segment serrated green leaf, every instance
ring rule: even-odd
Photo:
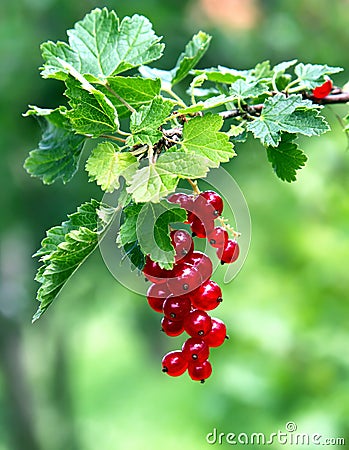
[[[344,70],[339,67],[333,67],[325,65],[313,64],[307,64],[299,63],[295,68],[295,73],[300,80],[301,85],[309,89],[312,89],[316,87],[321,85],[325,80],[324,75],[330,75]]]
[[[137,232],[138,242],[143,253],[150,256],[151,259],[159,264],[163,269],[171,269],[173,265],[174,261],[175,252],[170,239],[170,224],[178,222],[184,222],[187,216],[186,211],[176,205],[163,200],[159,203],[146,203],[140,211],[137,222]]]
[[[146,66],[142,66],[138,69],[143,78],[149,78],[153,80],[160,79],[161,83],[161,89],[166,90],[170,89],[171,88],[172,80],[172,72],[169,70],[163,70]]]
[[[279,145],[275,147],[270,146],[266,148],[268,159],[272,166],[277,176],[281,179],[285,181],[291,182],[296,180],[296,171],[304,166],[307,160],[306,156],[293,141],[296,137],[294,135],[286,133],[282,135]]]
[[[33,105],[30,110],[26,113],[26,117],[32,115],[38,120],[42,130],[42,137],[37,149],[31,151],[24,164],[25,168],[30,175],[42,179],[44,184],[51,184],[60,179],[64,184],[70,181],[77,170],[80,157],[86,138],[86,137],[73,133],[70,127],[69,122],[65,116],[65,109],[61,107],[55,110],[38,108]]]
[[[193,73],[197,76],[202,75],[206,75],[208,81],[211,81],[216,83],[220,83],[229,84],[233,83],[239,79],[246,79],[250,71],[240,71],[235,69],[231,69],[223,66],[219,66],[216,68],[212,68],[196,70],[193,70]]]
[[[137,170],[139,164],[135,156],[128,152],[122,152],[118,151],[118,147],[109,142],[102,142],[93,151],[86,163],[86,169],[89,175],[89,181],[96,181],[103,191],[112,192],[120,186],[119,180],[120,176],[124,177],[126,181],[130,181]]]
[[[91,254],[98,244],[98,236],[106,230],[110,223],[114,213],[114,209],[106,207],[93,199],[91,202],[83,204],[78,208],[77,212],[69,216],[69,220],[65,222],[60,226],[52,228],[47,232],[47,236],[42,242],[42,246],[34,256],[40,256],[40,260],[44,264],[39,268],[36,279],[41,285],[37,294],[37,299],[40,303],[39,308],[33,318],[33,322],[40,318],[57,296],[72,274],[77,270],[87,257]],[[103,214],[99,214],[99,209],[103,209]]]
[[[69,104],[72,109],[68,110],[66,115],[70,120],[72,127],[77,133],[89,135],[93,137],[97,137],[105,133],[112,133],[118,130],[119,126],[119,122],[117,112],[114,106],[108,98],[103,93],[87,83],[83,86],[79,81],[71,77],[66,79],[67,89],[64,94],[70,99]]]
[[[207,50],[209,46],[211,40],[211,36],[201,31],[192,37],[190,42],[186,45],[185,50],[179,57],[179,58],[174,69],[172,69],[172,85],[176,84],[185,78],[189,73],[196,65],[200,60]]]
[[[238,98],[244,99],[251,98],[255,98],[267,92],[268,92],[268,88],[266,84],[262,83],[259,81],[255,81],[239,79],[233,83],[230,87],[229,92],[233,97]]]
[[[297,63],[297,59],[293,59],[295,60],[285,61],[287,62],[282,62],[274,66],[273,69],[274,72],[276,77],[280,76],[285,73],[285,71]]]
[[[267,60],[257,64],[254,69],[251,70],[250,77],[255,80],[264,80],[271,79],[274,73],[274,72],[271,68],[269,59]]]
[[[264,145],[270,145],[276,147],[280,141],[281,137],[281,132],[297,132],[309,135],[308,133],[317,134],[327,131],[327,128],[323,119],[316,109],[309,109],[309,107],[313,108],[308,101],[303,101],[301,95],[291,95],[287,97],[283,94],[279,94],[266,100],[260,117],[254,120],[248,124],[247,129],[253,133],[256,138],[259,138]],[[301,111],[293,114],[297,108],[301,108]],[[314,110],[314,114],[309,112]],[[313,124],[313,130],[310,129]],[[304,120],[302,124],[302,116]]]
[[[155,164],[151,164],[138,170],[132,179],[129,186],[127,188],[127,192],[132,195],[132,197],[136,203],[149,202],[157,203],[164,197],[175,190],[179,180],[178,176],[169,173],[160,168],[157,168]]]
[[[124,254],[128,259],[131,263],[132,267],[138,269],[138,270],[142,270],[145,264],[145,256],[141,250],[140,246],[138,242],[139,241],[137,241],[126,244],[123,248]]]
[[[121,23],[114,11],[109,12],[106,8],[101,9],[96,8],[75,24],[74,29],[68,31],[69,45],[62,42],[55,43],[49,42],[42,45],[42,53],[45,63],[42,72],[43,78],[50,78],[65,79],[69,71],[64,63],[68,63],[81,74],[89,74],[102,80],[106,77],[120,73],[124,71],[153,61],[161,57],[164,45],[159,43],[160,39],[156,36],[148,19],[142,16],[136,15],[124,18]]]
[[[151,103],[147,105],[143,105],[138,111],[132,113],[130,121],[130,129],[132,133],[132,138],[127,140],[127,145],[145,144],[152,145],[156,143],[161,138],[162,134],[158,129],[164,122],[173,108],[173,102],[170,100],[166,100],[159,96],[158,96],[153,99]]]
[[[205,177],[209,169],[209,162],[207,158],[203,156],[196,154],[194,158],[192,154],[177,150],[172,152],[168,151],[159,157],[156,163],[156,168],[161,169],[164,173],[167,172],[172,175],[176,175],[180,178],[190,178],[192,179]]]
[[[223,120],[220,116],[209,113],[201,117],[196,117],[190,120],[184,125],[183,134],[183,140],[181,143],[183,150],[192,154],[203,156],[209,160],[209,167],[219,167],[220,162],[226,162],[235,155],[233,148],[233,144],[229,141],[229,137],[224,133],[219,131],[223,124]]]
[[[115,77],[109,77],[107,80],[109,87],[120,97],[133,108],[137,110],[143,105],[150,104],[154,98],[160,94],[161,82],[159,79],[151,80],[153,79],[146,79],[139,77],[130,77],[119,76]],[[131,113],[127,107],[115,96],[110,93],[107,89],[100,85],[99,89],[110,99],[117,111],[118,115],[120,118],[129,116]]]

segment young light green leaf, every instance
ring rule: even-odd
[[[205,177],[210,167],[210,163],[206,157],[197,154],[194,158],[192,154],[177,150],[172,152],[168,151],[161,155],[156,162],[156,168],[161,170],[163,173],[168,172],[169,175],[176,175],[180,178],[190,178],[192,179]]]
[[[77,133],[89,135],[93,137],[97,137],[105,133],[112,133],[118,130],[119,126],[119,122],[117,112],[114,106],[108,98],[103,93],[87,83],[89,91],[77,80],[73,78],[66,78],[67,89],[64,94],[70,99],[69,104],[72,109],[68,110],[66,114],[70,120],[72,127]]]
[[[161,167],[157,168],[155,164],[151,164],[138,170],[135,174],[127,188],[127,192],[132,195],[133,200],[137,203],[148,202],[158,203],[163,197],[174,191],[178,183],[179,179],[177,175],[174,175],[162,169]]]
[[[116,77],[109,77],[107,80],[109,88],[125,101],[128,105],[137,110],[143,105],[147,105],[151,103],[154,98],[160,94],[161,82],[159,79],[154,80],[150,79],[146,79],[139,77],[130,77],[118,76]],[[110,99],[117,111],[118,115],[120,118],[128,116],[131,114],[130,110],[119,100],[117,96],[110,94],[112,93],[102,86],[98,88]]]
[[[44,184],[51,184],[57,180],[61,179],[64,184],[69,182],[78,169],[78,164],[85,141],[86,137],[73,133],[70,126],[69,122],[65,116],[65,108],[59,108],[54,110],[48,109],[42,109],[34,106],[26,113],[26,117],[32,115],[37,118],[42,129],[42,137],[37,149],[31,151],[23,166],[31,176],[41,178]]]
[[[153,99],[151,103],[147,105],[143,105],[138,111],[132,113],[130,121],[130,129],[133,135],[131,142],[130,138],[127,142],[128,145],[144,144],[153,145],[161,138],[162,134],[158,130],[170,113],[173,108],[173,102],[170,100],[165,100],[160,96],[158,96]]]
[[[103,191],[112,192],[120,186],[119,180],[120,176],[124,177],[126,181],[130,181],[137,170],[139,164],[135,156],[128,152],[122,152],[118,151],[118,147],[109,142],[102,142],[93,151],[86,163],[86,169],[89,175],[89,181],[96,181]]]
[[[190,42],[186,45],[185,50],[180,56],[178,60],[174,69],[172,69],[172,85],[176,84],[185,78],[189,73],[196,65],[200,60],[207,50],[209,46],[211,40],[211,36],[201,31],[192,37]]]
[[[106,230],[109,225],[113,215],[114,209],[105,206],[94,200],[89,203],[85,203],[78,208],[77,212],[69,216],[69,220],[65,222],[60,226],[52,228],[47,232],[47,236],[42,242],[42,246],[34,256],[40,256],[40,260],[44,264],[39,268],[36,279],[41,285],[37,294],[37,300],[41,303],[33,318],[33,322],[40,318],[41,316],[55,299],[70,277],[93,251],[98,244],[98,236]],[[99,214],[100,208],[103,208],[103,214]]]
[[[272,166],[277,176],[281,179],[285,181],[291,182],[296,180],[296,171],[304,166],[307,160],[306,155],[298,147],[298,145],[293,142],[295,135],[284,133],[278,146],[276,147],[269,146],[266,148],[268,159]]]
[[[204,101],[200,101],[188,107],[179,109],[176,111],[180,114],[192,114],[196,112],[202,111],[215,108],[230,102],[235,99],[235,95],[229,96],[222,95],[211,97]]]
[[[337,67],[331,67],[326,65],[322,65],[316,64],[317,65],[299,63],[295,68],[295,73],[300,80],[300,82],[305,88],[312,89],[316,87],[321,85],[325,80],[324,76],[329,75],[343,71],[343,68]]]
[[[274,72],[276,77],[280,76],[286,72],[287,70],[288,69],[297,63],[297,59],[293,59],[295,60],[285,61],[287,62],[282,62],[274,66],[273,69]]]
[[[271,79],[274,73],[274,72],[271,68],[269,59],[260,63],[259,63],[251,70],[250,75],[251,79],[256,81],[265,80]]]
[[[169,70],[163,70],[146,66],[142,66],[138,69],[143,78],[155,80],[160,78],[161,84],[161,89],[166,90],[167,90],[171,89],[172,81],[172,72]]]
[[[230,87],[229,91],[231,95],[235,98],[247,99],[250,98],[255,98],[269,91],[267,85],[259,81],[255,81],[239,79],[233,83]]]
[[[177,222],[184,222],[187,217],[186,211],[176,205],[163,200],[159,203],[146,203],[140,211],[137,222],[137,235],[139,244],[141,249],[144,254],[149,255],[151,259],[159,264],[161,268],[170,269],[173,267],[175,252],[170,239],[170,225]]]
[[[41,45],[42,53],[45,63],[42,72],[43,78],[51,78],[64,79],[69,72],[62,61],[68,63],[81,74],[89,74],[102,80],[106,77],[120,73],[124,71],[153,61],[161,57],[164,45],[159,43],[160,39],[156,36],[148,19],[142,16],[136,15],[124,18],[121,23],[114,11],[109,12],[106,8],[101,9],[96,8],[84,17],[84,19],[76,23],[74,29],[68,31],[69,45],[61,42],[56,43],[50,42]]]
[[[231,69],[223,66],[218,66],[217,68],[199,69],[191,71],[197,76],[202,75],[206,75],[208,81],[211,81],[217,83],[231,84],[232,83],[239,79],[245,79],[249,75],[249,71],[245,70],[246,71],[240,71],[235,69]]]
[[[292,132],[292,126],[290,122],[290,116],[296,109],[298,107],[302,108],[307,107],[308,103],[303,101],[301,95],[291,95],[287,97],[281,93],[270,98],[265,101],[261,116],[257,118],[248,124],[247,129],[253,133],[256,138],[259,138],[264,145],[270,145],[276,147],[280,141],[282,131],[288,132]]]
[[[219,131],[223,124],[223,119],[218,115],[214,115],[209,113],[201,117],[196,117],[190,120],[184,125],[183,134],[183,140],[181,143],[183,150],[192,154],[203,156],[209,160],[209,167],[219,167],[220,162],[227,162],[231,158],[236,155],[233,149],[233,144],[229,141],[229,137],[224,133]]]

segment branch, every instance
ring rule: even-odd
[[[313,103],[322,105],[331,104],[343,104],[349,102],[349,92],[345,92],[338,88],[334,88],[331,94],[321,99],[316,98],[312,95],[304,93],[303,97],[312,101]],[[165,139],[178,140],[182,137],[182,127],[179,126],[174,128],[162,131]],[[258,117],[261,113],[264,106],[263,104],[258,104],[254,105],[245,105],[244,107],[246,114]],[[224,111],[218,114],[225,120],[231,118],[239,117],[245,115],[240,109],[236,108],[236,109]]]

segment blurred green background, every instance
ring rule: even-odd
[[[247,261],[238,277],[229,285],[224,286],[224,301],[216,315],[227,323],[231,339],[223,347],[211,352],[215,375],[203,385],[191,381],[186,375],[173,380],[160,372],[162,354],[176,348],[178,342],[159,333],[159,316],[148,308],[144,297],[134,295],[119,285],[106,269],[98,252],[73,277],[60,296],[59,300],[37,324],[31,326],[30,319],[36,309],[34,276],[38,263],[30,258],[48,228],[60,223],[84,201],[102,196],[83,170],[66,186],[59,184],[43,187],[40,181],[29,177],[21,167],[27,153],[37,145],[41,133],[34,120],[20,117],[29,103],[53,108],[61,102],[62,85],[52,80],[42,80],[37,69],[41,64],[39,44],[46,40],[65,40],[65,31],[95,6],[114,8],[120,16],[142,13],[151,19],[158,35],[163,35],[167,48],[161,67],[170,68],[190,36],[201,28],[214,35],[211,47],[201,67],[220,64],[238,68],[249,68],[265,58],[274,63],[293,58],[303,61],[343,66],[346,71],[335,78],[336,84],[344,84],[349,77],[349,0],[175,0],[82,1],[60,0],[1,0],[0,7],[0,146],[2,155],[0,169],[1,190],[0,317],[0,450],[74,450],[203,449],[215,446],[206,443],[205,436],[212,431],[241,433],[285,431],[285,422],[294,421],[302,433],[318,433],[328,437],[345,437],[349,444],[349,276],[349,157],[347,141],[336,115],[345,113],[345,106],[334,106],[326,111],[333,130],[322,137],[302,140],[302,146],[310,159],[292,186],[279,181],[273,173],[262,148],[253,141],[237,149],[239,155],[227,168],[239,184],[249,205],[253,226],[251,247]],[[292,448],[276,443],[273,448]],[[215,445],[230,449],[229,444]]]

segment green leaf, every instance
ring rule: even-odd
[[[167,172],[171,175],[176,175],[180,178],[190,178],[192,179],[205,177],[209,169],[210,163],[206,157],[196,154],[194,158],[192,154],[177,150],[175,151],[168,151],[161,155],[156,162],[156,168],[164,173]]]
[[[232,83],[239,79],[246,79],[250,71],[240,71],[235,69],[231,69],[223,66],[219,66],[216,68],[202,69],[198,70],[194,70],[193,73],[198,76],[204,74],[206,75],[208,81],[211,81],[217,83],[231,84]]]
[[[126,191],[133,196],[132,197],[136,203],[145,202],[151,202],[158,203],[160,199],[166,196],[170,193],[174,191],[179,180],[178,176],[170,173],[160,168],[157,168],[155,164],[151,164],[148,166],[144,167],[136,172],[130,184]]]
[[[65,222],[61,225],[48,230],[47,237],[43,239],[42,246],[34,256],[40,256],[40,260],[44,264],[39,268],[36,279],[41,285],[37,294],[37,299],[40,303],[39,308],[33,318],[33,322],[40,318],[41,316],[55,299],[70,277],[93,251],[98,244],[98,238],[107,228],[113,216],[114,209],[106,207],[95,200],[91,200],[91,202],[83,204],[78,208],[77,212],[69,216],[69,220]]]
[[[201,31],[192,37],[190,42],[186,45],[185,50],[180,56],[177,62],[175,67],[172,71],[172,83],[173,85],[183,80],[196,65],[208,49],[211,40],[211,36]]]
[[[134,268],[137,268],[138,270],[142,270],[145,264],[145,256],[141,250],[140,246],[137,240],[136,242],[129,243],[124,245],[123,250],[125,255],[129,260]]]
[[[328,130],[328,126],[317,110],[307,101],[303,101],[301,95],[291,95],[287,97],[283,94],[279,94],[266,100],[260,117],[254,120],[248,124],[247,129],[253,133],[256,138],[259,138],[264,145],[270,145],[276,147],[280,141],[282,131],[293,133],[297,132],[308,135],[320,134]],[[298,107],[300,111],[295,112]]]
[[[26,113],[26,117],[32,115],[38,120],[42,130],[42,137],[37,149],[31,151],[24,164],[25,168],[30,175],[42,179],[44,184],[51,184],[57,180],[61,179],[64,184],[70,181],[77,170],[80,157],[86,138],[73,133],[65,116],[65,108],[59,108],[54,110],[48,109],[43,109],[34,106]]]
[[[137,232],[138,242],[143,253],[150,256],[151,259],[159,264],[161,268],[168,269],[172,268],[174,261],[175,252],[170,239],[170,224],[178,222],[184,222],[187,217],[186,211],[176,205],[163,200],[159,203],[146,203],[140,211],[137,222]]]
[[[291,182],[296,180],[296,171],[304,166],[307,160],[306,156],[293,141],[296,137],[294,135],[286,133],[282,135],[279,145],[275,147],[270,146],[266,148],[268,159],[272,166],[277,176],[281,179],[285,181]]]
[[[325,80],[324,76],[333,74],[342,71],[343,69],[339,67],[331,67],[326,65],[322,65],[316,64],[317,65],[299,63],[295,68],[295,73],[298,77],[302,85],[308,89],[312,89],[316,87],[321,85]]]
[[[89,74],[102,80],[106,77],[120,73],[124,71],[153,61],[161,57],[164,45],[159,43],[160,39],[156,36],[148,19],[142,16],[136,15],[124,18],[121,23],[114,11],[109,12],[106,8],[101,9],[96,8],[75,24],[74,29],[68,31],[69,45],[61,42],[56,43],[50,42],[43,44],[41,48],[45,62],[42,72],[43,78],[51,78],[64,79],[69,72],[64,62],[69,64],[81,74]]]
[[[89,181],[96,181],[103,191],[112,192],[120,186],[119,180],[120,176],[124,177],[126,181],[130,180],[136,172],[139,164],[135,156],[128,152],[122,152],[118,151],[118,147],[109,142],[102,142],[93,151],[86,164],[86,169],[89,175]]]
[[[132,107],[137,110],[143,105],[147,105],[151,103],[154,98],[160,94],[161,82],[159,79],[154,80],[150,79],[146,79],[139,77],[130,77],[119,76],[115,77],[109,77],[107,81],[110,88]],[[112,95],[107,89],[100,85],[100,90],[110,99],[117,111],[119,118],[130,116],[131,112],[127,108],[116,96]]]
[[[273,69],[274,72],[276,77],[283,75],[287,70],[288,69],[297,63],[297,59],[293,59],[295,60],[285,61],[287,62],[282,62],[274,66]]]
[[[210,97],[210,98],[204,101],[200,101],[196,103],[191,106],[177,110],[178,114],[192,114],[197,112],[215,108],[230,102],[234,100],[235,96],[226,96],[222,94],[214,97]]]
[[[267,92],[268,92],[268,87],[264,84],[259,81],[244,80],[240,79],[233,83],[230,87],[229,91],[235,98],[239,98],[244,99],[257,97]]]
[[[77,133],[89,135],[93,137],[97,137],[105,133],[112,133],[118,130],[119,124],[117,112],[114,106],[105,94],[95,88],[87,82],[83,85],[77,80],[70,77],[66,81],[67,89],[64,94],[70,99],[69,104],[72,109],[68,110],[66,114],[70,121],[73,128]]]
[[[123,223],[120,228],[116,242],[123,247],[127,244],[134,243],[137,239],[137,227],[136,227],[139,214],[144,205],[143,203],[131,203],[125,207],[123,211],[125,218]]]
[[[250,76],[255,80],[266,80],[271,79],[275,71],[271,70],[270,62],[271,61],[267,60],[257,64],[254,69],[251,70]]]
[[[218,115],[214,115],[209,113],[201,117],[196,117],[187,122],[184,126],[183,133],[183,140],[181,143],[183,150],[192,154],[202,156],[208,159],[210,167],[219,167],[220,162],[226,162],[235,155],[233,148],[233,144],[229,141],[229,137],[223,132],[219,131],[223,124],[223,119]]]
[[[127,140],[127,145],[145,144],[152,145],[156,143],[162,136],[162,134],[158,129],[164,122],[173,108],[173,102],[170,100],[165,100],[160,96],[156,96],[150,104],[141,106],[139,110],[133,113],[132,113],[130,121],[130,129],[133,135],[132,138]]]
[[[153,80],[160,79],[161,83],[161,89],[166,90],[170,89],[172,84],[172,72],[169,70],[163,70],[146,66],[142,66],[138,69],[142,77],[147,79],[149,78]]]

